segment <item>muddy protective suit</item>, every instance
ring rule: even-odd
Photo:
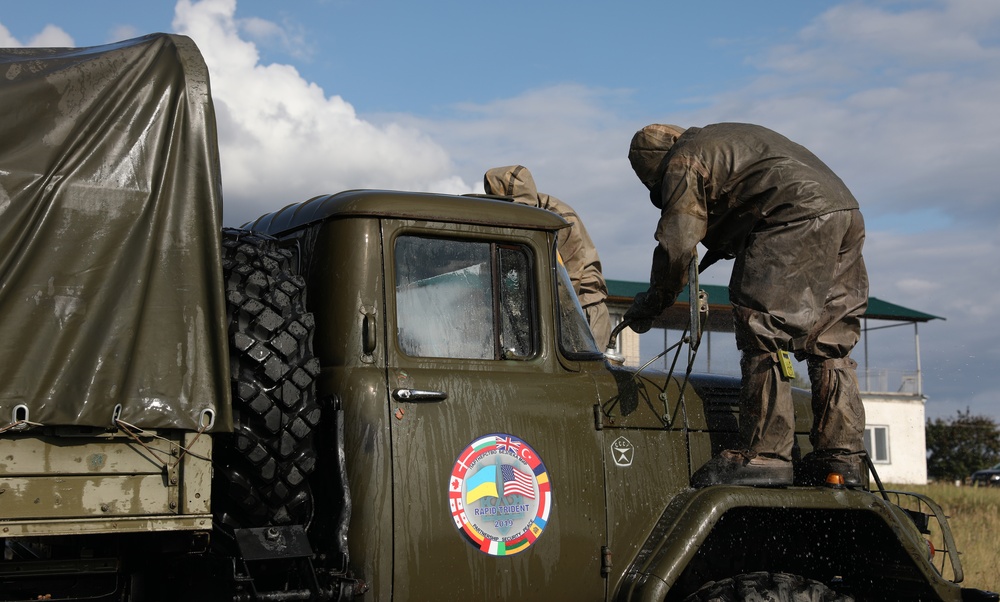
[[[571,226],[560,230],[557,236],[558,251],[566,268],[599,348],[603,349],[610,339],[611,327],[606,302],[608,292],[597,251],[581,220],[571,206],[556,198],[538,191],[530,171],[522,165],[492,168],[484,175],[484,186],[487,194],[512,197],[516,203],[548,210],[564,218]]]
[[[815,450],[852,453],[863,450],[864,411],[858,388],[855,362],[848,357],[860,337],[860,317],[867,307],[868,279],[861,252],[866,231],[857,202],[844,183],[810,151],[775,132],[756,125],[725,123],[683,130],[675,126],[651,125],[635,134],[628,155],[635,171],[651,192],[651,201],[660,210],[649,292],[638,297],[629,314],[640,322],[656,315],[672,303],[687,282],[687,268],[700,241],[708,250],[702,266],[721,258],[736,258],[729,287],[734,316],[737,346],[742,352],[741,439],[748,457],[760,456],[790,462],[794,436],[794,414],[789,380],[781,375],[777,353],[783,349],[808,362],[814,418],[811,440]]]

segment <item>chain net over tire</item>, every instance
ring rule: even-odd
[[[314,505],[307,477],[315,470],[317,456],[313,438],[322,413],[315,394],[315,380],[319,373],[319,363],[312,351],[314,316],[305,309],[305,279],[293,272],[291,252],[279,247],[275,238],[239,229],[224,229],[222,254],[226,291],[234,433],[218,436],[214,454],[213,509],[216,521],[231,528],[310,523]]]

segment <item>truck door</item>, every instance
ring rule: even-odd
[[[565,369],[557,357],[550,238],[545,232],[436,224],[428,226],[385,220],[382,227],[385,247],[387,351],[393,475],[393,600],[496,599],[551,600],[554,593],[567,600],[603,600],[606,595],[601,563],[606,528],[601,437],[594,424],[595,385],[590,375]]]

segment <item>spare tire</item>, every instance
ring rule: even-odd
[[[213,511],[216,521],[231,528],[310,523],[314,504],[308,480],[316,465],[314,434],[321,413],[315,390],[315,379],[319,373],[319,364],[312,351],[314,320],[305,305],[305,281],[292,270],[292,255],[271,237],[240,229],[224,229],[222,256],[226,291],[234,433],[217,436],[214,454]]]

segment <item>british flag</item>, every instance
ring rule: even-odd
[[[530,499],[535,499],[534,486],[534,481],[532,476],[515,468],[510,465],[501,465],[501,472],[503,483],[503,495],[505,496],[518,494]]]
[[[522,442],[517,440],[508,435],[504,437],[496,436],[496,448],[500,451],[510,451],[517,452],[522,444]]]

